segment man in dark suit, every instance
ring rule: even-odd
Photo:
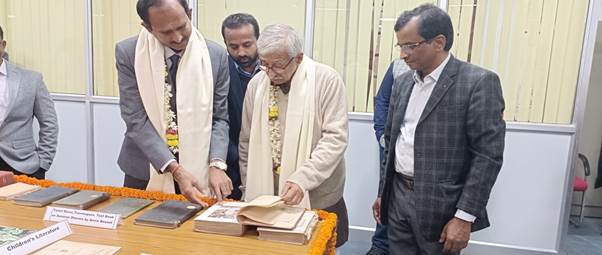
[[[432,4],[427,4],[402,13],[394,26],[401,57],[414,72],[406,72],[397,80],[392,93],[388,119],[385,131],[385,159],[382,166],[386,172],[384,188],[378,192],[382,195],[381,211],[374,209],[375,217],[387,226],[391,254],[458,254],[460,250],[466,247],[471,233],[489,226],[486,208],[490,193],[502,165],[505,131],[505,123],[503,119],[504,102],[499,78],[495,73],[454,58],[449,52],[453,42],[453,30],[450,18],[445,12]]]
[[[149,39],[139,40],[139,36],[131,37],[116,44],[116,63],[119,81],[121,114],[127,128],[118,161],[119,166],[125,174],[124,186],[134,188],[145,189],[152,180],[149,165],[162,177],[166,173],[171,173],[177,185],[171,184],[176,193],[181,193],[191,201],[202,204],[199,196],[213,194],[219,201],[231,194],[232,184],[225,172],[227,168],[225,161],[227,153],[228,135],[227,97],[229,80],[226,51],[216,43],[208,40],[197,40],[194,48],[188,44],[200,36],[190,21],[191,11],[186,0],[138,0],[137,9],[144,28]],[[206,148],[197,141],[207,142],[208,153],[188,153],[185,161],[198,163],[202,167],[189,166],[185,169],[182,162],[184,149],[174,150],[169,138],[164,138],[166,132],[153,122],[152,116],[163,116],[158,113],[167,103],[172,111],[175,119],[168,124],[175,123],[179,126],[175,128],[178,144],[193,151]],[[157,107],[147,109],[147,102],[150,106],[151,101],[145,101],[143,90],[149,91],[148,86],[141,83],[140,79],[152,77],[155,73],[159,74],[158,82],[169,86],[169,102],[154,102]],[[186,88],[194,91],[195,87],[202,87],[208,91],[212,91],[212,100],[175,100],[189,95],[181,91]],[[200,69],[208,72],[201,75],[206,80],[176,84],[176,79],[183,82],[188,76],[198,74],[194,72],[184,75],[183,71],[190,70],[192,66],[203,66],[208,63],[208,68]],[[205,116],[205,109],[210,109],[208,125],[196,124],[198,128],[192,127],[186,130],[180,126],[187,115],[194,119]],[[149,54],[160,54],[160,63],[137,63]],[[141,45],[151,38],[155,49],[149,53],[139,51]],[[202,129],[206,136],[189,136],[189,141],[179,142],[181,137],[196,131]],[[202,63],[190,63],[201,59],[198,57],[187,57],[187,53],[202,52]],[[196,101],[203,101],[204,107],[189,107]],[[196,111],[178,111],[183,106]],[[193,175],[195,170],[202,174]],[[168,75],[162,82],[164,73]],[[168,117],[170,113],[162,113]]]
[[[9,170],[16,174],[22,174],[44,180],[46,173],[50,168],[56,152],[58,136],[58,123],[53,101],[45,85],[41,74],[21,68],[9,63],[7,59],[0,58],[0,170]],[[34,140],[33,124],[34,116],[39,125],[38,145]],[[0,57],[5,51],[6,43],[3,39],[3,31],[0,26]]]
[[[227,159],[228,168],[227,173],[232,181],[234,189],[229,197],[235,199],[241,199],[242,194],[240,188],[241,184],[238,149],[241,124],[243,100],[247,89],[247,85],[253,76],[260,71],[259,66],[257,48],[256,42],[259,36],[259,25],[255,18],[251,15],[243,13],[237,13],[229,16],[222,22],[222,34],[228,54],[230,81],[230,87],[228,95],[229,137],[229,141]]]

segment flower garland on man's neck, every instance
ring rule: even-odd
[[[269,132],[271,148],[272,159],[273,165],[273,170],[276,174],[280,174],[281,170],[281,162],[282,146],[280,124],[279,115],[280,113],[278,105],[278,92],[280,89],[280,87],[276,85],[270,85],[269,98],[268,114],[269,122]]]
[[[171,152],[175,154],[179,152],[179,138],[177,121],[175,112],[171,108],[171,100],[174,95],[171,93],[172,89],[172,86],[169,82],[169,77],[167,68],[166,64],[165,71],[164,101],[164,112],[165,121],[167,125],[165,132],[167,145]]]
[[[114,196],[120,196],[124,197],[149,199],[158,201],[173,200],[188,201],[184,196],[177,194],[166,194],[161,192],[141,190],[128,188],[105,186],[100,186],[76,182],[64,183],[59,183],[49,180],[41,180],[23,175],[16,175],[14,181],[43,187],[58,186],[80,190],[92,190],[106,192]],[[335,213],[327,212],[322,210],[318,210],[318,216],[322,222],[317,230],[317,233],[314,239],[310,244],[308,255],[335,255],[336,231],[337,217]],[[202,197],[200,199],[211,206],[217,202],[214,198]]]

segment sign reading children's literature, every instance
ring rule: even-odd
[[[27,254],[31,253],[56,241],[68,236],[72,233],[70,226],[67,222],[63,221],[63,222],[58,223],[51,226],[25,236],[19,239],[6,244],[0,247],[0,254],[11,255],[23,254]]]
[[[72,224],[79,225],[101,228],[111,229],[115,229],[119,223],[120,219],[120,215],[116,214],[105,213],[92,211],[63,208],[61,208],[48,206],[44,216],[44,220],[53,221],[66,221]]]

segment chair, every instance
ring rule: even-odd
[[[582,163],[584,168],[584,177],[582,178],[577,175],[574,176],[573,192],[582,192],[581,200],[579,205],[580,207],[578,217],[578,221],[571,221],[574,225],[578,227],[582,223],[584,216],[583,211],[584,213],[585,201],[585,193],[588,187],[587,178],[591,174],[589,162],[586,156],[580,153],[579,152],[578,157]]]

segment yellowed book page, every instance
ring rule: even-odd
[[[296,224],[302,216],[305,209],[303,208],[296,207],[285,205],[279,196],[261,196],[248,203],[248,205],[240,209],[237,216],[238,222],[247,225],[265,226],[290,229],[294,228]]]
[[[277,205],[282,200],[281,197],[277,196],[267,195],[263,195],[265,196],[260,196],[249,202],[249,204],[245,207],[252,207],[256,206],[261,207],[271,207]]]
[[[267,208],[257,207],[245,211],[246,208],[241,209],[236,219],[241,223],[247,225],[266,226],[270,227],[290,229],[294,228],[299,220],[302,216],[305,209],[303,208],[286,206],[285,205]]]

